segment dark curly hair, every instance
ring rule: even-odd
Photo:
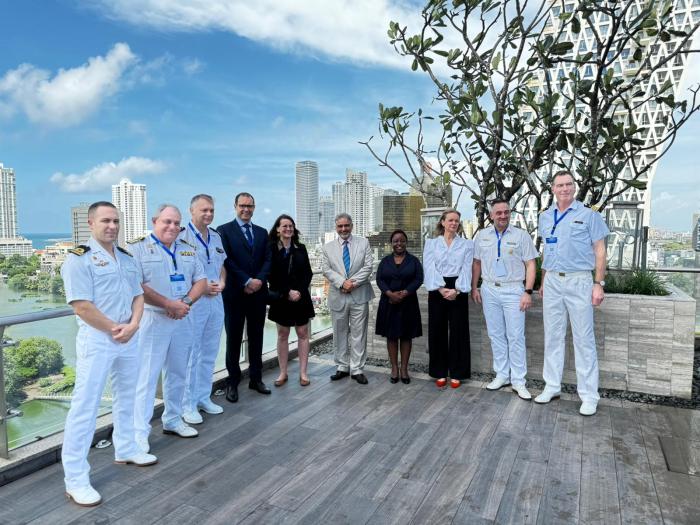
[[[290,216],[286,214],[281,214],[275,221],[269,232],[269,238],[272,243],[277,243],[280,239],[277,229],[280,225],[281,221],[284,219],[290,220],[294,228],[294,233],[292,238],[292,242],[299,245],[299,239],[300,233],[296,226],[294,219]]]

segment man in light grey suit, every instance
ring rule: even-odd
[[[335,217],[336,230],[339,238],[323,245],[323,273],[330,284],[328,304],[332,317],[334,337],[335,361],[338,370],[330,378],[334,381],[350,376],[360,384],[368,383],[363,371],[366,360],[366,351],[369,302],[375,297],[369,280],[372,270],[373,258],[367,239],[352,235],[352,217],[344,212]]]

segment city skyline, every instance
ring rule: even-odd
[[[224,222],[233,216],[233,195],[247,190],[258,198],[255,221],[267,227],[279,213],[295,213],[293,164],[300,159],[314,159],[320,166],[319,186],[323,190],[342,178],[347,167],[366,172],[377,185],[408,191],[392,173],[380,168],[359,142],[377,135],[377,103],[433,113],[433,87],[421,72],[412,73],[409,61],[402,61],[390,46],[385,32],[390,20],[403,21],[415,30],[421,3],[380,0],[365,2],[343,23],[347,5],[329,0],[327,9],[312,9],[303,1],[276,7],[286,15],[271,23],[262,4],[250,8],[255,15],[242,24],[233,19],[213,21],[206,7],[192,7],[194,17],[184,16],[181,2],[143,2],[142,16],[135,16],[121,2],[42,3],[32,0],[7,5],[3,11],[8,22],[0,36],[0,160],[17,173],[18,232],[71,231],[70,208],[83,201],[109,200],[110,186],[124,176],[149,185],[151,205],[172,201],[186,211],[190,196],[204,191],[217,199],[217,220]],[[700,188],[695,183],[695,154],[700,123],[696,117],[683,129],[670,154],[661,161],[651,189],[651,225],[684,229],[700,197]],[[470,204],[463,199],[460,207],[466,218],[473,215]],[[700,67],[691,66],[690,82],[698,82]],[[78,77],[77,90],[67,88]],[[312,32],[303,29],[309,25],[320,29]],[[55,26],[64,28],[59,39]]]

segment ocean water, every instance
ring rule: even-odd
[[[44,249],[47,245],[52,245],[58,241],[71,240],[72,238],[72,233],[21,233],[22,236],[32,241],[33,249]]]

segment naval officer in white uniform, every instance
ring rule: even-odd
[[[565,340],[568,316],[571,323],[574,347],[578,394],[581,400],[580,415],[592,416],[597,412],[599,371],[593,325],[594,321],[593,307],[601,304],[604,298],[604,279],[606,268],[606,236],[610,233],[601,215],[575,200],[576,185],[569,171],[560,171],[553,176],[552,190],[557,202],[539,216],[538,231],[544,243],[541,293],[543,297],[543,315],[545,338],[545,356],[543,374],[546,385],[544,391],[534,399],[538,403],[547,403],[560,394],[565,354]]]
[[[199,424],[203,422],[200,410],[208,414],[220,414],[224,409],[210,399],[215,360],[219,350],[224,320],[223,303],[221,293],[225,286],[226,272],[223,265],[226,256],[219,233],[210,226],[214,218],[214,200],[210,195],[200,194],[192,197],[190,207],[191,221],[181,231],[179,238],[194,246],[198,258],[205,271],[207,278],[207,291],[191,309],[190,314],[193,333],[192,349],[187,370],[186,383],[183,405],[185,422],[191,424]]]
[[[474,258],[472,272],[472,296],[475,302],[482,304],[493,355],[493,367],[497,377],[485,387],[489,390],[497,390],[509,384],[522,400],[531,400],[531,395],[525,385],[527,371],[525,337],[525,311],[531,307],[533,289],[536,273],[536,259],[538,255],[531,237],[526,231],[509,224],[511,211],[507,200],[497,199],[491,203],[490,214],[492,225],[478,232],[474,239]],[[482,280],[481,290],[476,287],[480,276]]]
[[[199,433],[182,420],[186,372],[192,341],[192,324],[189,315],[191,307],[207,289],[206,275],[197,257],[193,246],[177,238],[180,233],[181,214],[175,205],[163,204],[152,219],[153,229],[151,234],[129,243],[143,274],[143,284],[145,307],[139,338],[139,348],[141,360],[136,396],[134,417],[137,443],[142,451],[149,451],[148,439],[158,378],[163,369],[164,411],[162,415],[163,432],[186,438],[196,437]]]
[[[113,438],[116,463],[130,463],[142,466],[152,465],[158,461],[155,456],[141,452],[136,444],[133,421],[134,398],[138,366],[136,335],[143,312],[144,303],[140,271],[131,254],[115,245],[119,231],[119,213],[112,203],[101,201],[91,205],[88,210],[88,224],[91,234],[88,243],[71,251],[61,269],[67,301],[74,309],[79,327],[76,342],[76,380],[70,409],[65,424],[62,460],[65,476],[66,493],[74,502],[82,506],[98,505],[102,497],[90,484],[87,456],[93,439],[98,411],[107,376],[111,372],[112,388]]]

